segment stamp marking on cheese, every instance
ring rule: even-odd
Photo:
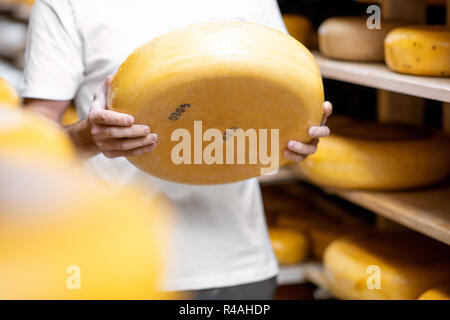
[[[168,118],[168,119],[173,121],[177,121],[186,110],[186,108],[190,108],[190,104],[182,104],[174,111],[176,112],[172,112]]]

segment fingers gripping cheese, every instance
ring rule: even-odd
[[[157,38],[135,51],[121,66],[110,84],[108,103],[109,109],[134,115],[137,123],[148,124],[152,132],[158,135],[158,147],[150,153],[128,158],[131,162],[143,170],[162,179],[193,184],[212,184],[233,182],[261,175],[262,167],[270,171],[287,162],[282,154],[289,140],[310,141],[307,131],[310,126],[319,125],[322,117],[323,90],[320,72],[312,54],[302,45],[290,36],[271,29],[253,24],[239,22],[200,23],[174,31]]]

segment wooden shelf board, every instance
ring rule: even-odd
[[[321,70],[322,76],[326,78],[348,82],[356,84],[400,93],[404,94],[446,102],[450,102],[450,78],[428,77],[399,74],[391,71],[382,63],[367,63],[340,61],[327,58],[316,51],[313,53]]]
[[[312,283],[320,287],[325,287],[325,282],[323,278],[323,268],[322,263],[314,261],[307,261],[299,264],[284,266],[280,266],[280,272],[277,278],[278,285],[302,284],[308,282]]]
[[[450,181],[436,186],[424,189],[407,191],[381,192],[334,189],[325,188],[325,190],[330,192],[339,196],[400,224],[440,241],[450,245]]]

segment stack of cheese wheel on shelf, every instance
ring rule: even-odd
[[[158,285],[163,275],[168,229],[171,223],[167,219],[170,209],[164,201],[147,190],[118,187],[101,183],[75,167],[71,170],[27,163],[26,167],[0,156],[0,243],[0,299],[149,299],[160,298]]]
[[[324,55],[331,58],[336,59],[354,61],[363,61],[372,62],[384,60],[384,51],[383,42],[386,36],[391,30],[400,24],[396,22],[381,20],[381,29],[369,29],[367,25],[367,17],[334,17],[326,20],[321,24],[318,30],[318,41],[320,52]]]
[[[278,215],[278,216],[274,225],[280,228],[290,228],[302,233],[307,237],[310,251],[312,258],[319,260],[323,259],[323,254],[327,246],[334,240],[344,235],[366,233],[369,231],[369,225],[362,220],[358,220],[351,222],[328,215],[327,213],[316,208],[312,207],[310,210],[306,210],[294,212],[287,212]]]
[[[450,248],[446,245],[416,233],[410,232],[375,232],[367,234],[337,239],[328,246],[324,254],[324,273],[327,287],[334,296],[341,299],[382,300],[404,300],[417,299],[425,290],[447,283],[450,279]]]
[[[418,299],[421,300],[450,300],[450,284],[446,284],[435,288],[430,289],[423,293]]]
[[[6,106],[17,107],[20,105],[20,99],[18,94],[14,87],[4,79],[0,77],[0,105]]]
[[[450,171],[450,149],[449,139],[442,133],[426,128],[403,124],[386,124],[348,120],[330,124],[332,133],[329,137],[322,139],[316,154],[308,158],[297,166],[301,175],[316,184],[328,187],[359,189],[388,190],[403,189],[425,186],[445,179]]]
[[[394,71],[407,74],[427,76],[441,76],[446,77],[450,76],[450,27],[444,26],[405,26],[392,30],[385,39],[385,57],[387,66]]]
[[[289,265],[299,263],[304,261],[308,256],[308,241],[305,235],[301,232],[295,229],[289,228],[273,227],[269,227],[269,234],[272,246],[276,257],[279,264],[284,265]]]
[[[314,46],[317,42],[317,35],[314,31],[313,27],[310,20],[308,18],[301,15],[293,14],[283,14],[283,19],[286,27],[290,35],[300,42],[305,46],[309,48]]]
[[[132,163],[147,173],[166,180],[192,184],[215,184],[239,181],[271,172],[289,161],[282,155],[290,139],[309,142],[308,127],[320,124],[323,113],[323,91],[321,75],[313,55],[302,45],[289,35],[256,24],[240,22],[211,22],[192,25],[160,36],[133,52],[120,67],[111,82],[107,104],[113,110],[133,115],[138,123],[148,124],[158,136],[159,144],[156,150],[147,154],[128,158]],[[274,160],[268,164],[256,152],[266,140],[268,150]],[[248,142],[242,141],[244,133],[248,134]]]

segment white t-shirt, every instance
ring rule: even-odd
[[[83,0],[37,0],[34,5],[29,25],[25,66],[22,88],[22,97],[56,100],[74,100],[81,119],[87,117],[95,88],[101,84],[108,75],[114,72],[133,50],[161,34],[193,23],[217,20],[241,20],[268,26],[287,33],[275,0]],[[164,192],[172,201],[177,211],[175,217],[168,270],[163,289],[170,290],[191,290],[238,285],[267,279],[276,275],[278,268],[270,243],[265,222],[259,185],[257,179],[253,179],[231,184],[207,186],[197,186],[168,182],[149,176],[132,165],[125,158],[109,159],[100,155],[90,159],[87,164],[95,173],[107,180],[121,183],[144,182]]]

